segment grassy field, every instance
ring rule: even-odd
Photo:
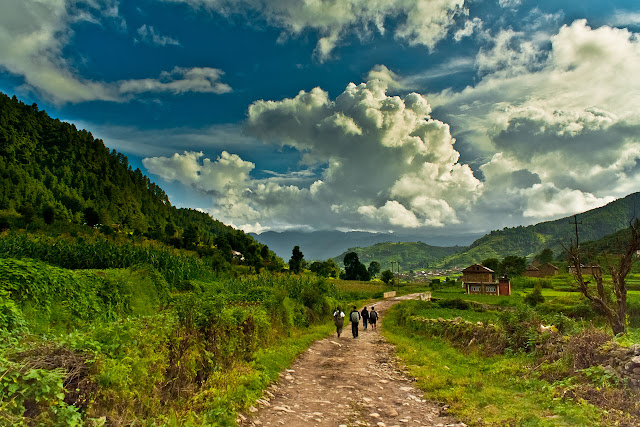
[[[459,284],[450,284],[431,292],[436,303],[404,302],[394,307],[385,318],[383,333],[397,348],[397,354],[424,393],[425,398],[448,404],[450,413],[471,426],[503,425],[526,426],[638,425],[637,414],[630,407],[636,406],[637,398],[632,398],[631,403],[624,401],[633,393],[620,387],[616,381],[598,366],[576,371],[572,366],[572,355],[548,357],[536,328],[540,323],[557,325],[567,339],[593,324],[606,331],[605,322],[588,304],[579,292],[572,291],[572,278],[565,275],[547,279],[518,278],[512,281],[512,296],[466,295]],[[508,330],[505,351],[488,352],[486,347],[466,345],[463,332],[444,333],[447,322],[436,322],[424,327],[416,319],[435,319],[439,318],[489,323]],[[627,346],[640,341],[640,290],[629,290],[628,295],[629,325],[627,334],[614,340]],[[537,283],[541,283],[544,302],[533,308],[526,306],[524,298]],[[617,399],[624,410],[613,409],[601,401],[609,400],[609,405]],[[630,282],[632,288],[640,282],[640,275],[632,275]],[[604,396],[600,401],[588,396]],[[460,305],[468,307],[464,309],[455,308]],[[523,344],[527,349],[519,350]]]
[[[577,403],[557,397],[549,383],[530,376],[530,361],[524,355],[506,356],[486,358],[473,353],[463,353],[441,338],[410,336],[391,322],[389,314],[385,321],[384,336],[397,347],[397,353],[412,376],[418,379],[417,386],[423,390],[426,399],[442,402],[450,406],[449,412],[457,418],[472,426],[506,426],[583,426],[600,424],[601,411],[591,405]]]

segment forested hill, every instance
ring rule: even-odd
[[[126,156],[106,147],[102,140],[96,139],[87,130],[79,130],[73,125],[50,117],[35,104],[28,105],[0,93],[0,231],[9,228],[42,228],[49,224],[78,224],[99,225],[109,231],[118,230],[146,236],[178,247],[197,248],[203,246],[210,248],[214,245],[223,250],[226,257],[230,257],[232,249],[240,252],[276,256],[249,236],[213,219],[209,215],[190,209],[177,209],[171,205],[164,191],[138,169],[133,170]]]
[[[422,242],[403,242],[401,243],[389,242],[379,243],[363,248],[357,247],[351,248],[337,257],[333,258],[338,265],[342,265],[344,257],[348,252],[357,252],[359,261],[367,265],[372,261],[378,261],[381,265],[383,270],[391,268],[391,262],[398,262],[401,271],[418,270],[428,269],[439,266],[447,256],[460,252],[467,248],[460,246],[444,247],[432,246]]]
[[[571,224],[573,216],[551,221],[525,227],[521,226],[493,231],[477,240],[465,251],[447,258],[445,265],[450,266],[465,266],[490,258],[496,258],[501,259],[508,255],[526,256],[531,257],[546,248],[552,249],[556,256],[564,252],[563,246],[568,247],[572,240],[575,241],[575,226]],[[633,218],[640,215],[640,193],[634,193],[621,199],[616,200],[602,207],[587,211],[577,215],[579,236],[581,242],[596,240],[628,227]]]

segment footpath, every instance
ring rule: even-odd
[[[387,427],[398,426],[433,426],[466,427],[464,423],[457,422],[446,414],[446,410],[442,406],[422,399],[422,392],[415,387],[412,379],[402,372],[396,361],[394,347],[385,340],[380,331],[387,310],[400,300],[416,298],[417,294],[376,302],[375,306],[381,317],[378,321],[378,330],[363,330],[361,322],[359,337],[354,340],[348,318],[350,309],[342,308],[346,315],[343,333],[339,339],[336,334],[316,342],[295,360],[291,368],[282,373],[278,382],[270,386],[263,397],[245,414],[241,414],[238,421],[240,426],[327,426],[336,427],[369,426]]]

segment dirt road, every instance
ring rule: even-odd
[[[400,371],[396,363],[393,346],[386,342],[380,332],[387,309],[400,300],[400,298],[376,302],[376,309],[381,315],[378,325],[378,331],[360,329],[359,338],[353,339],[350,324],[346,320],[343,333],[339,339],[335,335],[316,342],[294,362],[290,369],[283,373],[279,381],[270,387],[256,407],[252,407],[248,413],[240,416],[239,425],[244,426],[442,426],[466,426],[446,416],[439,405],[421,400],[422,393],[414,387],[413,381]],[[350,310],[345,309],[346,319]],[[414,296],[400,297],[406,299]]]

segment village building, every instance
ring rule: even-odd
[[[540,271],[536,266],[532,265],[527,265],[526,269],[525,270],[522,274],[523,276],[528,277],[540,277]]]
[[[550,263],[546,263],[539,266],[538,265],[538,269],[540,273],[540,277],[548,277],[557,275],[559,272],[559,268],[554,265]]]
[[[478,294],[501,295],[510,295],[510,282],[508,278],[504,277],[497,280],[494,279],[495,273],[493,270],[479,264],[475,264],[461,271],[463,272],[462,280],[467,294]]]
[[[530,277],[545,277],[554,276],[558,274],[558,267],[557,267],[550,263],[546,263],[541,265],[528,265],[523,273],[523,276]]]

